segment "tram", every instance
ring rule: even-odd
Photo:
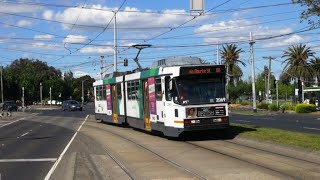
[[[153,63],[152,68],[133,72],[119,72],[111,73],[102,80],[98,80],[93,83],[95,95],[95,118],[104,122],[119,124],[125,124],[135,128],[147,131],[158,131],[169,137],[178,137],[182,132],[198,131],[216,129],[223,129],[229,127],[228,103],[226,99],[226,87],[225,89],[226,78],[225,65],[214,65],[204,64],[200,58],[194,57],[176,57],[172,58],[159,60]]]

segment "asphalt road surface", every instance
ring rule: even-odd
[[[31,179],[35,180],[40,179],[44,179],[51,168],[65,147],[81,124],[85,119],[87,113],[86,111],[78,112],[64,112],[60,109],[55,110],[47,110],[43,111],[39,110],[32,113],[15,113],[12,118],[2,119],[0,125],[0,171],[2,180]]]
[[[295,131],[307,133],[320,134],[320,114],[300,114],[292,113],[294,114],[284,113],[275,113],[271,115],[246,115],[231,113],[230,120],[231,122],[243,124],[247,124],[259,126],[264,127],[268,127],[286,130],[293,131]]]

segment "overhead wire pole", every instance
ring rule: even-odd
[[[217,41],[216,52],[217,53],[216,56],[216,64],[219,64],[219,41]]]
[[[253,44],[255,43],[252,36],[252,32],[250,32],[250,43],[249,41],[250,46],[251,58],[251,62],[252,78],[252,92],[253,108],[253,112],[257,112],[256,103],[256,97],[255,80],[255,74],[254,59],[254,55]]]
[[[100,56],[101,58],[100,63],[101,61],[100,74],[100,79],[103,79],[104,78],[103,73],[104,75],[104,56]]]
[[[271,61],[275,59],[277,59],[271,56],[267,56],[269,57],[262,57],[265,59],[269,59],[269,63],[268,74],[267,86],[266,95],[266,100],[268,104],[269,102],[269,98],[270,84],[271,69]]]
[[[3,66],[1,66],[1,101],[3,104],[3,98],[4,100],[3,93],[3,88],[4,90],[3,83]]]
[[[117,72],[117,33],[116,20],[116,16],[117,12],[116,11],[112,11],[114,12],[114,72]]]

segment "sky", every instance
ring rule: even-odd
[[[301,21],[300,13],[307,8],[293,3],[289,0],[204,0],[204,11],[201,15],[197,12],[190,12],[190,0],[58,0],[54,1],[34,0],[28,0],[6,1],[0,0],[0,66],[8,66],[13,61],[21,58],[38,59],[64,72],[72,71],[75,77],[89,75],[94,78],[100,79],[101,63],[102,56],[106,73],[114,71],[113,62],[114,30],[114,16],[116,12],[117,40],[117,71],[126,71],[138,68],[133,60],[139,50],[131,46],[135,44],[149,44],[153,46],[142,50],[139,56],[139,61],[142,67],[150,67],[153,61],[175,56],[196,56],[212,64],[221,63],[221,58],[217,56],[217,49],[221,49],[226,44],[234,43],[244,51],[240,56],[241,60],[246,63],[245,67],[240,65],[244,73],[243,79],[247,79],[251,75],[250,52],[250,32],[252,32],[254,43],[255,74],[261,73],[269,61],[263,57],[271,56],[275,58],[272,62],[271,70],[276,77],[280,75],[284,66],[283,52],[293,45],[306,44],[320,57],[319,29],[309,30],[309,26],[306,21]],[[128,67],[123,67],[123,58],[128,58]]]

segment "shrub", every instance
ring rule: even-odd
[[[297,104],[295,110],[297,113],[308,113],[316,111],[316,106],[313,104]]]
[[[284,103],[280,105],[280,109],[284,112],[286,110],[295,110],[295,104],[289,103],[291,102],[288,102]]]
[[[242,101],[240,104],[244,106],[249,105],[251,103],[248,101]]]
[[[279,109],[277,106],[277,104],[269,104],[268,108],[270,109],[268,110],[274,111],[278,111]]]
[[[264,109],[268,110],[268,104],[264,103],[260,103],[256,106],[260,109]]]

